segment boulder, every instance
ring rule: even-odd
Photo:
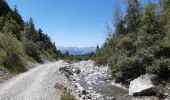
[[[79,74],[81,73],[81,69],[80,71],[79,67],[75,67],[73,70],[74,73]]]
[[[144,74],[146,75],[142,75],[136,79],[134,79],[134,80],[130,82],[129,91],[129,95],[136,96],[148,96],[155,95],[154,87],[155,87],[152,81],[153,78],[155,78],[155,75],[151,74]]]
[[[83,90],[82,93],[82,95],[87,95],[87,94],[86,90]]]

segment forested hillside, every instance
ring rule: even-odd
[[[115,30],[110,34],[108,36],[105,42],[101,48],[97,48],[96,58],[96,64],[101,65],[107,65],[111,68],[112,76],[119,82],[128,82],[133,79],[138,77],[143,74],[149,73],[157,75],[160,79],[165,81],[159,81],[161,82],[168,81],[170,77],[170,0],[158,0],[158,2],[150,2],[143,7],[139,0],[128,0],[124,2],[127,5],[126,12],[122,12],[117,6],[114,12],[114,17],[113,22]]]
[[[0,70],[8,70],[12,72],[18,73],[26,70],[24,66],[26,65],[26,61],[36,61],[40,63],[44,62],[43,61],[42,58],[45,59],[51,60],[54,59],[59,59],[57,58],[61,57],[61,52],[57,50],[56,46],[55,48],[55,43],[53,43],[48,35],[46,34],[40,29],[37,30],[34,25],[33,19],[31,17],[30,20],[26,22],[23,20],[16,7],[13,9],[11,9],[5,0],[0,0]]]

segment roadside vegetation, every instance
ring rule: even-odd
[[[53,87],[57,90],[60,90],[58,91],[62,94],[60,100],[77,100],[74,94],[73,94],[71,90],[67,89],[67,87],[66,87],[61,84],[57,84]]]
[[[75,96],[70,92],[72,91],[67,91],[64,93],[63,94],[61,98],[61,100],[77,100]]]
[[[69,62],[74,61],[72,62],[77,61],[89,60],[92,59],[93,60],[95,56],[95,53],[91,53],[82,55],[72,55],[67,52],[68,53],[63,54],[63,58],[64,60]]]
[[[0,70],[5,70],[9,71],[13,73],[17,73],[21,72],[26,71],[25,65],[26,67],[26,61],[35,61],[40,63],[44,63],[43,62],[42,58],[44,57],[45,59],[52,60],[60,58],[62,54],[61,54],[60,50],[59,52],[55,46],[55,43],[53,43],[48,35],[44,33],[41,29],[36,29],[32,18],[31,17],[29,21],[24,21],[18,11],[16,6],[14,9],[12,9],[10,8],[5,0],[0,0],[0,67],[1,65]]]
[[[125,82],[127,83],[143,74],[149,73],[157,75],[158,79],[156,83],[164,85],[160,88],[168,86],[167,85],[170,81],[170,19],[170,0],[159,0],[156,2],[150,2],[143,7],[139,0],[126,0],[124,3],[127,5],[126,12],[121,11],[121,10],[117,5],[114,10],[113,27],[115,28],[113,32],[111,31],[112,27],[108,28],[107,29],[108,36],[105,42],[102,46],[97,48],[95,59],[97,65],[108,65],[112,71],[112,75],[116,80],[118,82]]]

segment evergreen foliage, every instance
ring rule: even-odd
[[[116,82],[128,82],[133,79],[138,77],[142,74],[149,73],[155,74],[160,78],[164,80],[170,79],[170,43],[170,2],[169,0],[159,0],[159,2],[150,2],[142,7],[140,3],[140,0],[127,0],[126,2],[127,6],[126,11],[124,16],[120,16],[121,12],[120,11],[116,9],[114,12],[114,26],[115,30],[112,33],[106,40],[102,47],[97,49],[95,58],[96,62],[96,64],[101,65],[108,65],[110,68],[112,72],[112,76],[118,81]]]
[[[8,34],[4,34],[0,33],[0,45],[1,51],[0,49],[1,56],[0,60],[1,64],[2,65],[12,72],[18,73],[27,70],[24,67],[25,63],[23,58],[24,56],[24,51],[20,42],[15,38],[12,35]]]
[[[74,61],[72,62],[76,61],[80,61],[89,60],[94,60],[95,55],[96,54],[92,53],[81,55],[70,55],[67,51],[65,54],[64,53],[62,58],[65,60],[69,62]]]
[[[0,66],[4,66],[7,69],[12,72],[18,73],[26,70],[24,67],[26,65],[25,61],[30,59],[31,58],[38,62],[44,62],[40,59],[45,56],[46,59],[50,59],[50,60],[54,59],[58,59],[62,57],[62,55],[60,51],[58,51],[55,45],[56,44],[52,42],[50,38],[47,34],[44,34],[42,30],[39,30],[37,31],[34,25],[33,19],[31,17],[30,20],[28,22],[24,22],[21,16],[18,11],[16,5],[14,9],[15,10],[10,9],[10,8],[5,0],[0,0]]]

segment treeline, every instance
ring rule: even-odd
[[[110,33],[102,47],[98,48],[95,59],[96,60],[96,64],[101,65],[107,65],[111,68],[112,75],[116,80],[118,82],[128,82],[133,79],[138,77],[142,74],[150,73],[157,75],[160,79],[165,80],[160,82],[168,81],[170,78],[170,0],[159,0],[156,2],[150,2],[143,6],[141,5],[140,0],[127,0],[124,2],[126,5],[126,12],[122,12],[119,7],[115,7],[113,24],[114,30],[111,35]]]
[[[91,53],[80,55],[72,55],[68,53],[70,52],[65,52],[67,53],[63,54],[62,58],[66,61],[70,62],[79,61],[92,60],[94,60],[95,56],[95,53]]]
[[[57,59],[61,57],[62,53],[56,49],[55,43],[53,43],[48,35],[46,34],[40,29],[37,30],[34,25],[33,19],[32,18],[27,22],[24,21],[18,11],[16,7],[13,9],[11,9],[5,0],[0,0],[0,67],[1,65],[0,70],[6,70],[6,69],[12,72],[18,73],[19,72],[25,71],[26,69],[24,66],[26,65],[26,61],[31,59],[40,63],[44,62],[43,61],[42,58],[45,59],[51,60],[53,59]]]

